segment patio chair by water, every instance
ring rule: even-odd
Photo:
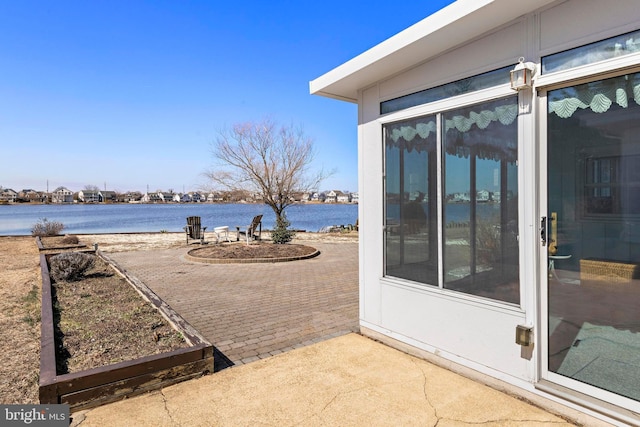
[[[189,244],[189,239],[196,240],[200,240],[200,244],[204,244],[205,235],[206,227],[202,227],[201,222],[201,217],[197,216],[191,216],[187,218],[187,224],[184,228],[186,235],[187,244]]]
[[[254,239],[255,240],[261,240],[261,222],[263,215],[256,215],[252,220],[251,224],[243,230],[241,226],[236,226],[237,233],[236,236],[237,236],[236,241],[239,241],[241,235],[246,236],[247,244],[249,244],[250,240]],[[257,237],[256,234],[256,228],[257,230]]]

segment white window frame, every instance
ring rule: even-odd
[[[533,280],[527,280],[523,273],[523,238],[519,239],[520,250],[519,273],[519,288],[520,302],[516,304],[448,289],[444,288],[444,271],[442,249],[444,240],[442,225],[443,218],[442,193],[444,186],[442,170],[443,161],[441,125],[441,113],[516,95],[508,83],[489,88],[448,98],[390,113],[378,118],[377,122],[381,127],[396,122],[431,115],[436,117],[438,127],[437,140],[437,155],[439,160],[437,166],[437,191],[438,199],[437,204],[438,237],[437,235],[439,276],[437,286],[423,284],[406,279],[384,276],[380,278],[380,282],[421,291],[427,293],[433,293],[463,302],[511,313],[524,314],[526,305],[525,294],[525,286],[533,286]],[[524,227],[522,219],[522,205],[524,197],[518,197],[518,235],[523,237]],[[523,194],[523,181],[522,170],[518,166],[518,194]],[[520,132],[520,117],[518,117],[518,152],[520,157],[522,145],[522,132]],[[384,245],[382,265],[385,261],[386,245]],[[383,177],[386,160],[383,154]],[[386,210],[386,200],[383,206]],[[382,216],[384,222],[385,216],[384,212]],[[383,191],[387,190],[383,184]]]

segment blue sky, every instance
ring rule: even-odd
[[[201,174],[214,163],[210,148],[218,132],[236,123],[271,118],[283,124],[299,125],[314,139],[317,153],[313,168],[336,169],[336,173],[324,182],[321,189],[357,190],[357,105],[310,95],[308,82],[453,2],[441,0],[417,1],[246,1],[242,2],[206,1],[61,1],[0,0],[0,186],[19,190],[27,187],[42,190],[65,186],[76,192],[89,184],[117,191],[194,190],[206,183]]]

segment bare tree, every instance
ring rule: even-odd
[[[313,139],[305,135],[301,128],[293,126],[281,126],[268,118],[258,122],[249,122],[236,124],[229,128],[221,131],[212,146],[212,153],[219,163],[205,175],[210,181],[228,190],[234,191],[245,190],[260,195],[266,205],[270,206],[275,213],[277,222],[283,219],[284,210],[295,202],[294,195],[317,189],[321,181],[328,176],[322,169],[312,173],[309,169],[314,158]]]

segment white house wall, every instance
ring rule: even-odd
[[[519,173],[520,211],[521,307],[484,303],[466,296],[383,278],[384,241],[383,236],[383,153],[380,108],[380,102],[516,63],[520,56],[537,63],[541,56],[639,28],[638,0],[618,0],[614,3],[598,0],[570,0],[559,2],[536,13],[522,17],[460,47],[433,58],[416,58],[416,66],[400,74],[388,77],[369,87],[360,89],[359,103],[360,261],[360,316],[362,326],[431,352],[454,355],[456,360],[474,367],[486,367],[487,373],[503,372],[514,380],[532,383],[539,380],[537,351],[526,351],[514,342],[516,325],[523,324],[539,327],[538,308],[539,283],[537,260],[539,241],[537,236],[538,202],[536,198],[539,165],[536,159],[536,109],[522,112],[519,121]]]
[[[475,75],[517,63],[519,57],[524,55],[524,42],[526,34],[526,26],[522,19],[502,29],[491,33],[473,42],[448,53],[439,56],[423,64],[380,83],[379,88],[381,100],[387,100]]]
[[[521,347],[514,342],[516,326],[523,322],[523,315],[515,310],[507,310],[494,306],[488,306],[473,300],[437,291],[431,292],[414,287],[383,283],[381,287],[381,324],[387,329],[401,335],[412,338],[436,349],[439,354],[443,352],[471,362],[509,375],[530,382],[529,360],[521,357]]]
[[[385,332],[397,339],[409,338],[423,349],[452,356],[475,367],[485,367],[487,373],[501,372],[519,381],[534,382],[534,357],[521,357],[521,347],[515,343],[515,326],[529,322],[525,311],[519,307],[507,307],[475,302],[467,296],[438,290],[428,290],[423,286],[402,285],[383,278],[384,241],[383,236],[383,159],[382,137],[379,107],[381,101],[404,95],[516,63],[519,57],[523,56],[526,44],[527,20],[520,19],[460,48],[437,57],[403,73],[392,77],[362,92],[360,135],[362,142],[360,156],[363,160],[360,179],[361,205],[366,213],[360,228],[361,247],[365,252],[361,254],[361,319],[363,326]]]
[[[544,10],[540,14],[540,55],[545,55],[568,49],[624,33],[633,30],[638,29],[637,24],[639,16],[639,4],[637,0],[615,0],[615,2],[598,0],[573,0],[563,2]]]
[[[383,168],[382,130],[380,124],[376,120],[379,115],[379,98],[378,87],[375,86],[361,92],[359,136],[359,209],[363,214],[359,215],[360,271],[360,318],[376,324],[380,324],[381,299],[379,281],[382,276],[383,255],[381,249],[384,245],[382,228],[383,224],[383,189],[382,180],[380,175]]]

